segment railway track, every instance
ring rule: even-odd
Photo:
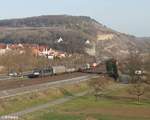
[[[60,87],[61,85],[68,84],[72,84],[84,81],[86,81],[93,78],[98,77],[97,75],[83,74],[81,76],[81,74],[78,76],[73,76],[78,74],[74,74],[71,78],[71,76],[68,76],[66,79],[65,76],[63,80],[63,78],[61,79],[53,80],[41,83],[34,84],[29,85],[15,88],[11,89],[1,90],[0,93],[0,99],[3,99],[16,96],[19,95],[21,95],[34,92],[39,91],[45,90],[49,88],[50,87]],[[33,82],[34,83],[34,79]]]
[[[49,82],[61,80],[68,79],[81,76],[87,75],[88,74],[84,73],[74,72],[76,73],[64,74],[54,76],[50,76],[41,78],[28,79],[28,78],[24,80],[25,79],[19,79],[13,78],[9,80],[1,80],[0,83],[0,91],[5,90],[13,89],[18,88],[29,86],[40,84]]]

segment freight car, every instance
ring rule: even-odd
[[[109,59],[102,62],[98,64],[99,63],[93,63],[90,67],[89,69],[87,66],[82,66],[79,68],[79,72],[89,73],[93,74],[91,73],[96,74],[107,74],[111,77],[113,77],[116,81],[118,79],[119,75],[118,74],[117,61],[116,60],[112,58],[113,59]]]
[[[82,64],[84,65],[80,65],[80,67],[78,69],[79,72],[83,72],[91,68],[90,64]]]
[[[113,77],[116,81],[118,78],[118,74],[117,61],[114,59],[111,59],[107,60],[105,62],[101,63],[98,64],[94,63],[90,65],[91,64],[85,64],[81,65],[76,68],[67,68],[64,66],[54,66],[42,69],[39,69],[33,70],[33,72],[27,76],[30,78],[34,78],[38,77],[49,76],[61,74],[66,73],[70,73],[78,71],[79,72],[99,74],[107,74],[111,77]]]
[[[54,66],[50,67],[41,69],[34,69],[31,74],[28,75],[29,78],[34,78],[48,76],[56,75],[66,73],[71,73],[76,71],[76,69],[74,68],[67,68],[64,66]]]
[[[54,66],[52,67],[53,73],[54,75],[61,74],[66,72],[66,67],[64,66]]]
[[[78,71],[74,68],[67,68],[66,71],[66,73],[72,73]]]
[[[27,76],[30,78],[34,78],[46,76],[50,76],[53,75],[53,70],[50,66],[50,68],[38,69],[34,69],[32,73]]]

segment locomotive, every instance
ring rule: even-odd
[[[111,77],[113,77],[116,81],[118,79],[119,75],[118,74],[117,61],[114,59],[110,59],[105,62],[107,74]]]
[[[107,74],[111,77],[112,77],[116,80],[117,80],[119,76],[118,74],[117,61],[114,59],[110,59],[108,60],[107,60],[103,63],[98,64],[94,63],[91,66],[90,64],[80,65],[80,67],[78,68],[67,68],[64,66],[53,66],[46,68],[38,69],[34,69],[31,74],[28,75],[29,78],[34,78],[47,76],[51,76],[65,73],[80,72],[88,73],[103,74]]]

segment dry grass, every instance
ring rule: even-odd
[[[47,90],[46,90],[39,92],[35,92],[28,94],[23,95],[10,98],[6,99],[1,99],[0,102],[0,115],[9,114],[7,113],[15,112],[26,109],[27,108],[28,108],[39,105],[44,104],[48,102],[62,97],[68,95],[66,94],[61,91],[61,88],[66,89],[65,90],[65,91],[71,94],[73,94],[84,91],[84,90],[88,89],[88,85],[87,87],[86,83],[80,83],[82,84],[68,85],[67,85],[55,88],[50,88]]]

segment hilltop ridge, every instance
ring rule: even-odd
[[[140,40],[138,38],[134,36],[121,33],[111,29],[104,25],[89,17],[85,16],[79,16],[59,15],[47,15],[43,16],[33,17],[19,19],[1,20],[0,21],[0,42],[9,43],[24,43],[41,44],[45,44],[54,49],[60,50],[73,53],[75,52],[80,53],[87,53],[91,55],[96,55],[97,57],[100,53],[102,48],[103,49],[103,53],[107,56],[118,56],[124,54],[128,52],[129,43],[130,44],[134,45],[135,48],[144,51],[146,51],[148,46],[145,43],[145,41],[149,43],[149,40],[144,40],[146,39]],[[58,42],[59,39],[62,39],[62,41]]]

